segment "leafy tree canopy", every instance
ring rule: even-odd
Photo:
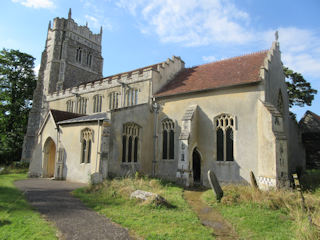
[[[25,53],[23,53],[18,50],[14,50],[2,49],[0,52],[0,126],[0,162],[4,163],[8,163],[12,161],[16,161],[20,159],[24,135],[26,131],[28,118],[28,114],[31,108],[34,88],[36,87],[36,78],[33,70],[35,58]]]
[[[291,107],[295,105],[298,106],[303,107],[306,103],[306,105],[311,106],[311,104],[314,99],[315,94],[317,94],[317,90],[313,89],[312,88],[310,83],[306,81],[302,75],[286,67],[283,68],[286,79],[287,77],[286,85],[287,83],[287,88],[289,100],[289,107]]]

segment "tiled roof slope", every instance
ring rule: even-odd
[[[252,83],[260,81],[260,69],[263,65],[265,57],[267,56],[268,50],[237,57],[210,63],[190,68],[187,68],[178,73],[176,77],[156,93],[156,97],[168,96],[173,95],[191,92],[195,92],[210,89],[225,87],[242,84]]]
[[[51,112],[55,122],[57,123],[58,122],[70,119],[79,117],[84,116],[86,115],[74,113],[63,111],[58,110],[54,109],[50,109]]]

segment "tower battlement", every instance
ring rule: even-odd
[[[53,31],[60,30],[66,31],[67,30],[69,34],[69,37],[72,38],[76,39],[80,37],[90,41],[98,45],[101,45],[102,35],[102,31],[101,29],[99,34],[95,34],[87,27],[89,26],[84,26],[78,25],[71,17],[70,19],[60,18],[56,17],[58,18],[54,18],[52,29],[50,25],[49,27],[49,31]]]

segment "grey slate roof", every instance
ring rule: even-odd
[[[105,120],[107,119],[107,115],[104,111],[104,113],[100,113],[92,115],[84,116],[75,118],[62,121],[58,122],[58,125],[67,124],[75,123],[88,122],[96,121],[101,120]]]

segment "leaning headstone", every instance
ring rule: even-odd
[[[215,195],[218,202],[222,199],[223,195],[223,191],[221,187],[215,174],[210,169],[208,172],[208,179],[211,187]]]
[[[256,190],[259,190],[259,188],[254,174],[251,170],[250,172],[250,178],[252,187]]]

